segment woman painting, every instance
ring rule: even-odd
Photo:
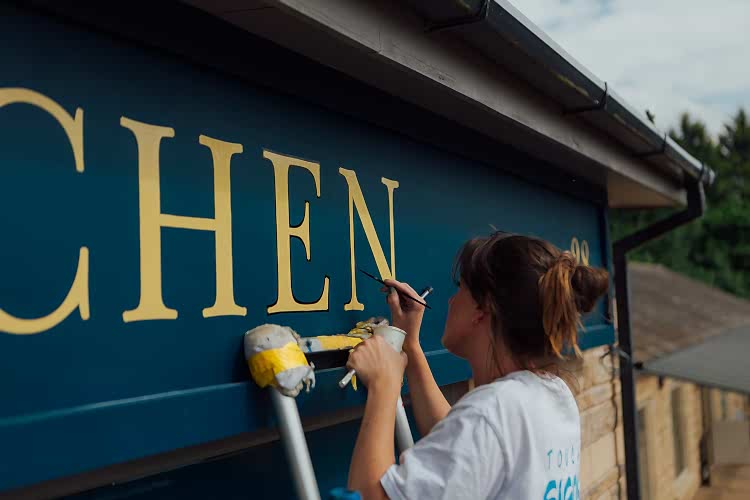
[[[442,342],[446,349],[470,363],[476,387],[451,408],[436,383],[418,340],[424,307],[391,292],[387,298],[393,325],[407,332],[403,353],[398,354],[380,338],[374,337],[360,344],[351,355],[348,364],[368,388],[368,397],[349,472],[349,487],[360,492],[364,499],[526,499],[577,498],[579,489],[580,422],[578,408],[570,388],[562,378],[559,363],[567,352],[579,356],[577,334],[582,314],[592,310],[596,302],[608,289],[607,271],[577,264],[573,256],[540,239],[498,232],[492,236],[472,239],[459,251],[454,271],[459,289],[450,300]],[[395,409],[405,371],[407,376],[414,413],[422,439],[402,455],[399,465],[394,462],[394,431]],[[418,295],[408,284],[392,280],[385,283],[402,294]]]

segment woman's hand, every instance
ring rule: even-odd
[[[356,370],[356,375],[366,385],[369,390],[377,390],[394,391],[398,395],[403,380],[407,359],[405,353],[398,353],[381,337],[374,336],[359,344],[350,355],[347,364],[347,368]]]
[[[388,279],[383,281],[393,289],[386,299],[391,312],[392,320],[392,325],[404,330],[407,334],[404,344],[405,351],[409,352],[410,349],[419,347],[419,334],[425,307],[411,300],[401,297],[396,291],[414,298],[419,299],[419,295],[410,285],[394,280]]]

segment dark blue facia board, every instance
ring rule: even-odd
[[[388,312],[378,285],[352,270],[360,268],[435,289],[423,326],[423,344],[440,385],[468,379],[468,365],[443,349],[440,340],[450,295],[455,291],[450,272],[455,253],[466,239],[497,229],[540,236],[563,248],[573,248],[584,262],[607,266],[603,206],[519,179],[498,170],[298,99],[234,79],[157,52],[35,15],[1,18],[0,143],[0,492],[272,426],[268,397],[251,384],[242,351],[242,333],[268,321],[292,327],[303,336],[346,332],[359,320]],[[319,372],[317,389],[298,399],[303,417],[363,405],[364,394],[336,388],[342,369]],[[613,334],[602,306],[587,318],[582,347],[612,342]],[[353,445],[352,429],[345,427],[331,446],[347,457]],[[324,468],[344,483],[348,462]],[[251,449],[241,463],[260,461]],[[271,480],[259,468],[256,481]],[[335,427],[319,434],[337,436]]]

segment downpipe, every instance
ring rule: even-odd
[[[620,363],[620,374],[625,454],[627,496],[628,500],[640,500],[641,496],[639,471],[637,410],[635,371],[640,365],[633,361],[633,345],[631,332],[630,307],[627,266],[627,253],[650,241],[655,239],[702,216],[705,212],[706,207],[703,181],[705,166],[698,179],[686,176],[687,205],[685,209],[623,238],[613,244],[615,294],[617,305],[617,323]]]

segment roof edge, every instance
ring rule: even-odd
[[[522,52],[530,63],[520,70],[514,65],[507,68],[527,80],[535,74],[546,73],[544,86],[531,81],[533,85],[559,103],[565,111],[572,114],[584,113],[600,115],[589,121],[627,147],[635,155],[650,159],[652,163],[677,169],[692,178],[698,179],[707,186],[714,182],[716,175],[711,168],[688,153],[664,132],[651,123],[643,113],[637,111],[616,93],[608,83],[598,78],[549,37],[545,32],[526,17],[507,0],[475,0],[471,1],[443,0],[407,0],[430,24],[429,31],[455,31],[470,43],[495,61],[510,61],[509,56],[498,52],[510,46]],[[487,33],[492,33],[500,43],[487,45]],[[643,149],[634,149],[633,144],[644,144]]]

